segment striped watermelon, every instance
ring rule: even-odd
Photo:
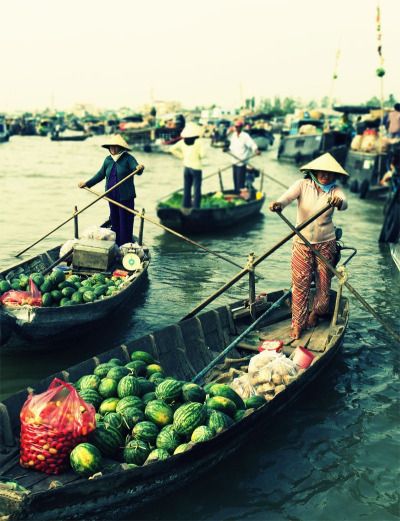
[[[101,380],[98,389],[99,394],[105,398],[114,397],[118,396],[117,395],[117,391],[118,383],[116,380],[109,378],[106,377]]]
[[[122,378],[130,373],[129,369],[125,367],[117,366],[112,366],[105,377],[113,379],[117,381],[118,381],[122,379]]]
[[[76,446],[72,451],[70,455],[70,463],[73,470],[78,474],[84,476],[88,476],[92,475],[101,470],[102,464],[102,458],[101,453],[98,448],[93,445],[89,443],[81,443]]]
[[[110,397],[103,400],[99,407],[99,413],[104,416],[106,414],[110,412],[115,412],[119,401],[119,399],[114,397]]]
[[[161,449],[155,449],[150,452],[145,462],[145,465],[156,462],[156,461],[160,461],[168,459],[170,455],[167,450]]]
[[[148,421],[143,421],[136,424],[133,429],[132,433],[134,437],[146,442],[154,446],[158,435],[159,431],[158,427],[152,422]]]
[[[138,377],[137,379],[140,387],[139,394],[139,396],[142,396],[151,392],[154,392],[155,390],[156,385],[152,382],[143,377]]]
[[[131,371],[133,375],[138,376],[145,376],[147,371],[147,365],[144,361],[140,360],[136,360],[129,362],[124,366],[127,368]]]
[[[192,432],[191,439],[191,441],[194,443],[202,442],[210,440],[214,435],[214,431],[210,428],[206,426],[203,425],[198,427]]]
[[[206,404],[209,408],[220,411],[233,417],[236,411],[236,406],[234,402],[228,398],[220,396],[215,396],[207,399]]]
[[[123,409],[120,413],[123,417],[124,422],[128,429],[132,429],[137,423],[143,421],[145,417],[143,412],[141,409],[134,407],[128,407]]]
[[[238,409],[235,414],[233,418],[235,422],[237,422],[241,420],[246,414],[246,410],[240,409]]]
[[[94,370],[94,374],[99,377],[102,378],[106,377],[106,376],[108,372],[113,366],[112,364],[108,363],[100,363]]]
[[[122,366],[123,364],[122,360],[118,358],[112,358],[108,360],[108,363],[115,366]]]
[[[155,392],[157,398],[164,401],[169,404],[178,401],[181,397],[182,383],[177,381],[178,380],[168,378],[157,385]]]
[[[142,396],[142,400],[145,405],[151,401],[156,400],[156,396],[155,392],[149,392]]]
[[[127,433],[126,432],[126,426],[124,422],[123,417],[122,415],[116,412],[111,412],[106,414],[103,421],[105,426],[108,427],[112,427],[116,429],[123,434]]]
[[[102,398],[97,391],[93,389],[86,389],[78,391],[80,396],[85,402],[90,404],[94,406],[96,410],[98,409],[103,400],[103,396]]]
[[[209,393],[211,397],[216,396],[221,396],[229,399],[235,403],[237,409],[245,409],[245,404],[242,399],[229,385],[225,384],[215,384],[210,387]]]
[[[189,450],[193,447],[193,444],[191,443],[183,443],[176,448],[173,454],[175,455],[180,454]]]
[[[116,408],[116,412],[118,413],[122,413],[125,408],[130,407],[135,407],[144,410],[144,404],[142,400],[138,397],[136,396],[127,396],[121,399],[120,399]]]
[[[124,461],[127,463],[133,463],[137,465],[142,465],[146,460],[151,451],[149,445],[145,442],[141,440],[135,438],[128,442],[124,449],[123,453]]]
[[[185,383],[182,388],[182,394],[184,401],[189,402],[193,402],[204,403],[206,396],[206,394],[202,387],[194,383]]]
[[[155,385],[156,386],[164,380],[165,380],[165,377],[163,373],[155,372],[157,373],[154,373],[149,376],[148,377],[149,381],[154,383]]]
[[[139,351],[133,351],[131,354],[131,359],[132,361],[139,360],[143,361],[147,364],[145,365],[153,364],[155,361],[152,355],[147,352],[137,350]]]
[[[164,371],[161,365],[154,363],[150,364],[148,364],[146,369],[146,373],[148,377],[155,373],[160,373],[163,375],[164,375]]]
[[[149,402],[146,406],[145,411],[145,415],[147,419],[153,422],[158,426],[163,427],[168,424],[172,423],[174,414],[172,408],[162,400],[154,400]]]
[[[260,407],[266,403],[265,399],[261,396],[257,395],[255,395],[246,399],[245,402],[246,409],[248,409],[252,408],[256,409]]]
[[[79,381],[79,389],[82,390],[88,389],[97,390],[101,380],[99,376],[92,374],[88,375],[86,375],[80,378]]]
[[[195,402],[189,402],[179,407],[175,412],[173,418],[173,424],[175,429],[178,434],[185,435],[190,435],[196,427],[203,424],[206,418],[206,411],[203,405]]]
[[[208,422],[208,427],[217,434],[228,428],[233,424],[233,420],[227,415],[219,411],[213,410],[210,415]]]
[[[97,447],[103,455],[108,456],[112,456],[116,455],[119,450],[124,446],[124,440],[121,432],[117,429],[111,426],[106,427],[105,425],[103,426],[99,426],[90,434],[89,439],[90,443]]]
[[[181,444],[182,440],[175,430],[173,425],[166,425],[160,432],[157,437],[156,442],[156,447],[160,449],[166,449],[169,453],[173,453],[176,448]]]
[[[138,382],[136,377],[129,375],[121,378],[118,384],[117,389],[117,393],[119,398],[123,398],[127,396],[137,396],[140,390],[140,386]]]

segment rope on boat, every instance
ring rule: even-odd
[[[194,383],[198,382],[204,376],[221,360],[251,331],[265,318],[269,315],[284,302],[291,293],[291,289],[289,289],[275,302],[258,318],[247,328],[233,341],[211,362],[204,368],[195,376],[190,380]]]
[[[337,269],[318,251],[311,244],[298,229],[296,229],[292,223],[280,212],[276,212],[281,218],[299,237],[308,247],[328,268],[339,280],[339,282],[345,286],[356,298],[363,306],[384,328],[399,344],[400,342],[400,335],[384,320],[380,316],[347,280],[343,273]]]
[[[72,214],[72,216],[46,234],[23,250],[16,254],[15,256],[18,257],[37,244],[70,221],[90,207],[103,198],[108,194],[114,189],[131,178],[142,170],[141,168],[136,168],[135,170],[123,179],[115,184],[114,186],[107,190],[101,195],[97,194],[97,198],[89,204],[80,210]]]
[[[191,239],[179,233],[172,229],[165,226],[151,218],[143,215],[139,212],[131,209],[122,204],[107,197],[104,197],[105,200],[141,218],[157,226],[181,239],[225,261],[243,270],[242,266],[231,259],[219,253],[214,251]],[[85,186],[85,190],[97,196],[99,195],[97,192]]]
[[[281,240],[254,261],[253,267],[255,267],[291,239],[295,235],[297,230],[301,230],[307,226],[332,207],[328,204],[308,219],[299,225],[296,229]],[[188,314],[181,319],[181,321],[191,318],[196,314],[207,306],[219,296],[232,286],[249,272],[247,267],[235,275],[231,280],[226,283],[213,294],[197,306]]]

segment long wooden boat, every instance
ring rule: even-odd
[[[111,314],[118,308],[130,301],[136,296],[147,275],[147,271],[150,261],[149,248],[142,246],[143,258],[140,268],[130,273],[127,280],[128,282],[121,290],[110,296],[102,298],[93,302],[73,305],[66,307],[34,307],[27,305],[16,307],[12,306],[2,306],[2,312],[14,321],[14,331],[19,335],[34,342],[48,342],[80,335],[91,329],[100,321]],[[59,259],[61,246],[57,246],[0,272],[0,278],[9,280],[22,274],[28,275],[32,273],[44,271]],[[113,266],[112,270],[121,268],[125,269],[118,263]],[[30,348],[34,349],[34,343]]]
[[[218,208],[193,208],[188,212],[181,208],[176,208],[164,207],[162,201],[157,207],[157,214],[162,224],[173,229],[187,232],[196,233],[208,232],[232,227],[249,219],[259,214],[265,201],[265,194],[260,194],[261,198],[247,201],[243,204],[237,206],[233,206]],[[226,198],[235,197],[233,190],[225,190],[223,193]],[[210,192],[205,196],[212,196],[216,192]]]
[[[52,134],[50,138],[52,142],[53,141],[83,141],[90,137],[90,134],[86,133],[84,134],[72,135]]]
[[[162,461],[134,468],[121,464],[114,465],[113,470],[96,475],[94,480],[83,478],[71,471],[55,476],[21,468],[19,464],[19,412],[28,395],[28,390],[24,390],[4,400],[0,407],[2,426],[0,430],[0,511],[7,521],[19,519],[51,520],[74,519],[104,519],[111,510],[121,518],[129,512],[169,493],[201,475],[236,451],[257,430],[275,420],[276,415],[290,404],[323,372],[340,350],[347,325],[349,309],[347,299],[331,291],[330,317],[321,323],[303,339],[315,357],[309,368],[298,373],[298,377],[281,392],[257,409],[252,409],[240,420],[207,441],[193,445],[191,449]],[[55,375],[66,381],[74,382],[83,375],[92,372],[97,365],[114,357],[129,361],[131,352],[138,350],[147,351],[160,361],[167,374],[179,379],[190,380],[201,370],[251,323],[250,314],[245,300],[205,312],[198,316],[169,326],[99,355],[39,382],[35,387],[35,393],[44,392]],[[235,351],[230,353],[221,369],[234,357],[243,365],[243,353],[254,355],[259,339],[286,339],[290,328],[290,299],[286,298],[264,321],[260,321],[256,339],[245,336]],[[255,310],[258,315],[283,296],[283,290],[271,293],[259,300]],[[284,353],[290,356],[297,342],[285,344]],[[209,377],[214,381],[217,370]]]

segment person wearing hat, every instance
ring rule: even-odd
[[[334,226],[332,220],[334,208],[342,211],[348,208],[344,193],[336,184],[337,177],[349,175],[334,158],[331,154],[327,153],[300,168],[305,173],[305,177],[295,182],[277,201],[271,202],[269,207],[272,212],[280,212],[290,203],[296,199],[298,204],[296,226],[308,219],[320,209],[330,203],[332,207],[302,230],[302,234],[322,255],[332,263],[336,259],[337,247]],[[325,264],[320,261],[299,237],[295,236],[293,243],[291,264],[292,274],[292,314],[291,337],[295,339],[300,338],[302,330],[316,325],[320,316],[325,315],[328,311],[331,274]],[[310,313],[308,313],[308,306],[313,270],[315,273],[316,291]]]
[[[181,134],[181,139],[169,148],[169,151],[175,156],[183,160],[184,172],[183,171],[184,179],[183,210],[186,211],[192,207],[196,208],[200,208],[201,198],[202,170],[202,160],[204,157],[204,151],[201,139],[199,139],[202,133],[201,127],[189,121],[184,128]],[[192,186],[194,194],[192,206]]]
[[[244,120],[236,120],[234,124],[234,132],[231,134],[230,139],[229,152],[234,156],[233,173],[233,181],[235,193],[239,194],[241,189],[245,187],[246,175],[246,162],[253,154],[260,154],[257,145],[247,132],[243,131],[244,124]]]
[[[78,183],[79,188],[92,187],[104,179],[106,179],[106,190],[111,188],[138,168],[139,168],[138,176],[142,174],[144,169],[144,165],[139,165],[135,158],[129,153],[130,149],[128,144],[121,135],[115,135],[110,137],[102,147],[108,149],[110,153],[105,159],[101,168],[94,176],[87,181]],[[116,242],[118,246],[123,244],[132,242],[133,231],[134,215],[119,207],[109,202],[110,210],[111,229],[116,233]],[[133,176],[127,181],[120,185],[109,193],[107,197],[118,202],[131,209],[134,209],[134,202],[136,195]]]

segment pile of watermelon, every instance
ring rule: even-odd
[[[206,209],[211,208],[228,208],[241,205],[246,204],[245,200],[239,197],[226,199],[222,192],[217,192],[210,195],[202,195],[201,199],[200,208]],[[175,192],[171,197],[166,200],[161,202],[159,205],[160,208],[175,208],[177,209],[183,207],[183,197],[182,193]]]
[[[74,385],[85,402],[92,404],[96,410],[96,428],[89,437],[88,442],[75,447],[70,456],[71,467],[80,475],[89,476],[104,469],[104,458],[110,458],[131,467],[141,466],[168,458],[191,449],[195,444],[207,441],[240,420],[255,409],[266,403],[263,397],[254,396],[244,401],[229,385],[213,383],[207,384],[203,387],[196,384],[167,377],[162,367],[149,353],[142,351],[134,351],[131,355],[131,361],[124,365],[120,359],[114,358],[97,366],[92,374],[82,376]]]
[[[29,285],[29,279],[32,279],[35,284],[42,294],[42,307],[61,307],[87,303],[92,302],[101,298],[111,296],[122,289],[124,285],[124,278],[118,277],[107,277],[101,273],[96,273],[89,277],[75,274],[66,275],[61,269],[55,269],[48,275],[44,276],[39,273],[33,273],[29,276],[22,274],[10,280],[0,280],[0,296],[9,290],[26,291]]]

